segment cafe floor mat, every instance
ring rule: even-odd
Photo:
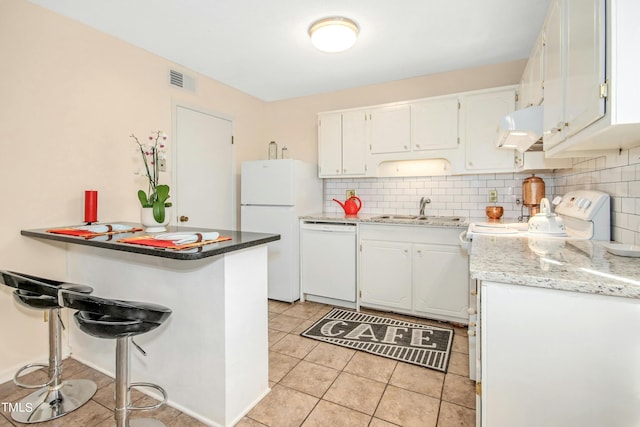
[[[349,348],[444,372],[447,370],[454,333],[453,329],[413,323],[365,313],[359,313],[354,311],[335,308],[300,335],[306,337]]]

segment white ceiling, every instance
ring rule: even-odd
[[[263,100],[271,101],[315,94],[524,58],[528,56],[541,26],[550,0],[192,0],[30,0],[34,3],[84,23]],[[346,52],[333,54],[321,53],[311,46],[307,31],[312,21],[329,16],[345,16],[355,21],[360,27],[360,34],[355,46]]]

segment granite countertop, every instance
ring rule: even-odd
[[[195,260],[220,255],[254,246],[265,244],[273,241],[280,240],[280,235],[248,232],[233,230],[213,229],[179,226],[168,226],[166,232],[217,232],[222,236],[227,236],[233,239],[209,244],[197,248],[178,250],[174,250],[117,242],[121,239],[138,236],[152,235],[153,233],[142,231],[130,233],[121,233],[110,235],[105,235],[89,238],[67,235],[50,233],[45,230],[61,228],[76,227],[80,225],[69,225],[67,226],[59,226],[36,229],[22,230],[20,235],[50,240],[127,252],[180,260]],[[140,224],[128,222],[115,221],[111,224],[118,224],[129,225],[133,227],[143,228]],[[105,224],[109,222],[100,222]]]
[[[621,257],[609,253],[604,246],[610,242],[557,238],[544,238],[493,236],[474,235],[470,255],[470,271],[472,278],[497,282],[546,288],[632,298],[640,298],[640,258]]]
[[[385,224],[408,225],[415,225],[437,227],[444,227],[467,228],[469,224],[467,218],[456,216],[427,216],[427,220],[400,218],[404,215],[391,215],[391,218],[379,218],[383,214],[360,214],[356,216],[346,216],[343,214],[334,214],[321,213],[301,216],[298,219],[305,220],[352,223],[368,223]],[[458,220],[451,220],[456,217]]]

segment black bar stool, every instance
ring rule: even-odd
[[[130,344],[132,344],[145,355],[147,354],[132,340],[133,336],[148,332],[160,326],[171,315],[171,310],[165,307],[154,304],[138,302],[106,299],[70,291],[63,290],[59,293],[63,306],[78,310],[74,316],[77,324],[82,331],[94,337],[109,339],[116,339],[115,412],[116,427],[165,427],[163,423],[157,420],[148,418],[129,420],[131,410],[151,410],[159,408],[167,402],[167,394],[163,388],[154,384],[142,382],[130,383]],[[153,388],[160,392],[163,397],[162,401],[155,405],[141,407],[131,406],[130,393],[131,387],[148,387]]]
[[[89,294],[93,290],[89,286],[67,283],[9,271],[0,271],[0,282],[15,289],[13,295],[19,303],[30,308],[48,310],[49,342],[49,365],[36,363],[26,365],[18,370],[14,377],[14,383],[21,387],[31,389],[40,389],[26,397],[19,402],[18,409],[12,411],[11,415],[14,420],[23,423],[36,423],[58,418],[78,408],[88,401],[95,393],[97,389],[95,382],[84,379],[62,380],[61,330],[64,326],[60,317],[61,306],[58,301],[58,290],[67,289],[83,294]],[[32,385],[23,383],[18,379],[24,371],[38,367],[48,367],[48,380],[45,384]]]

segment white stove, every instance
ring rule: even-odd
[[[461,236],[461,240],[473,239],[475,234],[502,236],[518,236],[583,239],[610,240],[610,198],[608,194],[592,190],[578,190],[567,193],[562,197],[556,197],[552,203],[556,205],[555,212],[564,222],[566,229],[566,233],[556,233],[530,232],[527,223],[511,222],[474,222],[470,223],[465,236]]]

